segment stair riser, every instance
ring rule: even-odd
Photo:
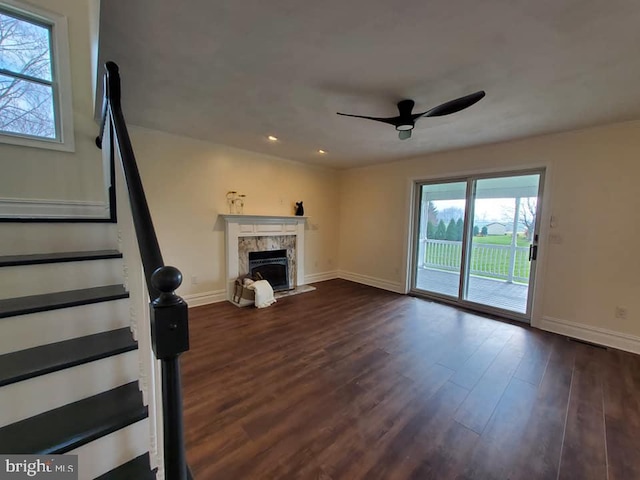
[[[4,255],[10,255],[94,250],[109,249],[117,248],[117,227],[113,224],[56,224],[52,223],[38,224],[0,223],[0,252]]]
[[[91,480],[148,451],[150,447],[148,419],[145,419],[69,452],[67,454],[78,455],[79,469],[79,480]]]
[[[117,300],[42,312],[0,319],[0,354],[8,353],[75,338],[103,332],[129,326],[129,299]]]
[[[122,283],[123,274],[122,259],[106,259],[87,261],[7,267],[0,268],[0,298],[4,299],[8,298],[19,297],[102,286]]]
[[[132,351],[126,353],[106,358],[85,364],[33,378],[2,387],[0,398],[0,427],[4,426],[59,407],[103,392],[136,380],[138,376],[138,351]]]

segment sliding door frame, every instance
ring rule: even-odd
[[[538,265],[546,249],[546,244],[543,240],[542,230],[547,218],[543,216],[548,209],[542,207],[548,200],[545,190],[548,171],[547,165],[516,170],[505,170],[481,172],[419,180],[413,180],[412,194],[413,198],[409,235],[409,247],[410,253],[408,265],[410,271],[408,290],[410,295],[434,300],[475,311],[526,323],[534,324],[534,309],[536,305],[537,293],[540,289],[540,279],[537,274],[541,270]],[[474,214],[475,188],[478,180],[494,178],[540,174],[538,188],[538,199],[536,209],[536,222],[534,230],[534,239],[537,235],[538,254],[535,261],[530,265],[530,281],[528,291],[526,313],[522,314],[517,312],[489,306],[464,299],[468,286],[468,272],[470,260],[469,251],[471,246],[473,231],[469,226]],[[416,289],[419,243],[419,235],[421,208],[421,195],[423,185],[466,182],[467,186],[465,197],[464,232],[458,295],[453,297],[442,294]]]

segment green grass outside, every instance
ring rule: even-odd
[[[473,274],[491,278],[503,278],[509,275],[509,250],[487,252],[486,249],[481,255],[476,249],[472,249],[471,264],[471,272],[479,271],[483,272]],[[462,245],[448,245],[446,251],[436,248],[426,248],[425,263],[439,265],[448,270],[459,270],[462,253]],[[530,267],[528,259],[528,252],[519,250],[516,254],[516,261],[514,273],[514,277],[528,278]],[[474,237],[472,242],[477,245],[503,245],[507,246],[511,244],[511,235],[502,235],[498,236]],[[530,243],[524,238],[519,237],[516,244],[521,247],[527,247]]]
[[[508,245],[511,245],[512,235],[493,235],[484,237],[478,236],[474,236],[472,241],[476,244]],[[530,242],[523,236],[518,235],[517,240],[517,247],[528,247]]]

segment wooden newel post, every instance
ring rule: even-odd
[[[182,274],[176,267],[165,266],[157,269],[152,275],[151,280],[154,287],[160,292],[160,296],[151,302],[151,330],[152,344],[155,355],[161,361],[162,369],[163,425],[165,476],[166,480],[187,480],[187,467],[185,449],[182,407],[181,381],[179,355],[189,350],[188,307],[182,298],[173,292],[182,284]]]

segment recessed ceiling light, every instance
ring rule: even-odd
[[[278,139],[278,138],[274,136],[270,135],[266,138],[269,138],[267,139],[274,142],[279,140]]]
[[[327,152],[321,149],[319,149],[318,152],[320,154],[326,154]]]

